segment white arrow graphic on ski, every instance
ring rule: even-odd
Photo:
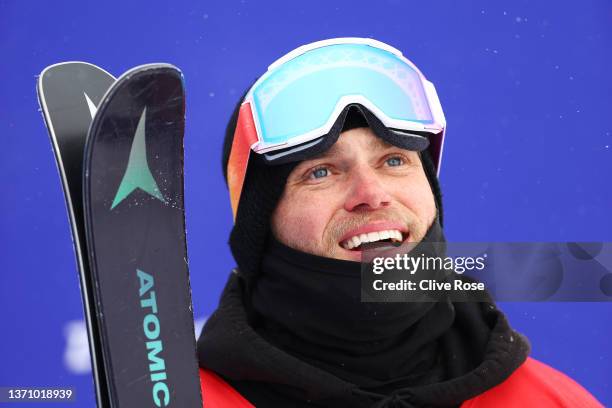
[[[92,121],[97,111],[97,107],[96,106],[91,100],[87,94],[87,93],[84,92],[84,94],[89,110],[92,119]]]

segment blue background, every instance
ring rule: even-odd
[[[441,177],[445,199],[446,231],[450,240],[552,240],[612,240],[612,182],[611,68],[612,56],[612,4],[607,1],[442,1],[438,2],[392,1],[362,2],[354,1],[263,2],[226,0],[215,2],[56,2],[0,1],[0,138],[0,172],[3,182],[0,204],[0,385],[75,386],[80,407],[94,405],[91,376],[70,371],[65,364],[66,322],[82,319],[82,309],[68,219],[55,162],[36,99],[35,78],[46,65],[68,60],[84,60],[100,66],[117,75],[138,64],[163,61],[175,64],[185,72],[187,95],[186,165],[187,221],[195,316],[202,319],[211,313],[233,262],[226,243],[231,225],[231,210],[219,163],[222,135],[229,114],[244,89],[275,59],[303,43],[338,36],[371,36],[401,49],[436,85],[449,124]],[[570,375],[607,405],[612,405],[612,316],[610,304],[537,304],[515,303],[502,305],[513,325],[531,338],[534,356]]]

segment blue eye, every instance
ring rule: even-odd
[[[315,178],[319,178],[326,177],[328,174],[329,176],[329,171],[327,168],[323,167],[315,169],[311,173],[311,177],[317,179]]]
[[[403,164],[403,160],[401,157],[395,156],[387,159],[386,161],[388,165],[393,167],[402,165]]]

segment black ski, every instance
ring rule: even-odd
[[[156,406],[201,407],[187,261],[184,222],[183,169],[184,94],[181,74],[176,68],[165,64],[152,64],[130,70],[115,81],[100,102],[87,138],[85,152],[80,161],[84,163],[83,196],[87,255],[82,257],[82,273],[91,286],[94,303],[87,311],[95,316],[100,351],[98,378],[106,386],[106,395],[97,399],[102,406],[133,407]],[[83,243],[82,230],[75,230],[79,239]]]
[[[82,62],[66,62],[47,67],[39,77],[37,86],[38,96],[44,119],[48,129],[64,191],[78,266],[80,284],[85,312],[85,319],[88,333],[91,362],[98,407],[109,407],[108,392],[103,362],[99,328],[95,312],[95,304],[87,257],[82,188],[83,184],[83,154],[88,130],[97,107],[108,89],[116,79],[105,71],[93,65]]]

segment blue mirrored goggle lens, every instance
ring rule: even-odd
[[[269,73],[260,83],[256,84],[252,92],[253,100],[263,142],[270,143],[281,143],[324,126],[328,122],[341,98],[358,95],[365,98],[378,109],[392,119],[429,124],[433,123],[433,116],[419,75],[412,67],[395,55],[387,51],[363,44],[337,44],[314,49],[284,63]]]

